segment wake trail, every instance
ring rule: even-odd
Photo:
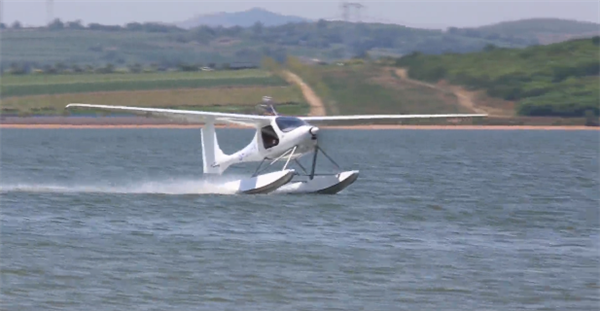
[[[114,182],[110,183],[98,184],[74,182],[69,184],[65,183],[18,183],[0,184],[0,193],[15,192],[44,193],[96,193],[129,194],[166,194],[173,195],[196,194],[233,194],[237,190],[224,184],[231,180],[183,180],[170,180],[148,181],[128,183],[120,183]]]

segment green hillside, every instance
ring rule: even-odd
[[[576,38],[589,37],[600,35],[600,24],[596,23],[575,21],[555,18],[535,18],[521,20],[504,22],[475,28],[453,28],[449,30],[452,33],[497,40],[503,40],[516,41],[523,40],[529,42],[537,42],[541,44],[548,44],[561,42]]]
[[[503,22],[499,23],[475,28],[477,30],[488,34],[493,33],[509,36],[515,36],[538,35],[547,33],[570,34],[575,34],[598,33],[600,30],[600,24],[594,23],[569,20],[554,18],[534,18],[515,21]]]
[[[262,57],[267,56],[283,62],[288,55],[329,60],[336,60],[375,51],[380,54],[401,55],[417,51],[430,54],[437,54],[449,51],[460,53],[478,51],[488,44],[510,47],[522,47],[538,43],[534,40],[518,38],[504,38],[494,39],[471,36],[467,33],[449,33],[438,30],[419,29],[390,24],[329,22],[325,21],[297,23],[268,27],[258,24],[245,28],[237,26],[228,28],[201,26],[188,30],[166,25],[131,23],[124,27],[93,24],[86,26],[73,22],[65,23],[57,20],[50,27],[28,28],[3,28],[0,40],[1,54],[0,65],[5,69],[14,63],[30,68],[38,68],[59,63],[67,65],[103,65],[110,63],[117,66],[138,63],[148,65],[153,63],[160,67],[175,67],[182,63],[200,64],[206,66],[212,62],[220,65],[225,63],[246,62],[258,63]]]
[[[544,46],[536,46],[523,49],[512,49],[489,47],[483,52],[460,54],[428,55],[416,53],[397,59],[396,66],[406,67],[411,78],[432,82],[437,82],[443,79],[453,84],[463,85],[471,89],[484,89],[489,96],[517,102],[517,111],[519,115],[536,116],[559,116],[572,117],[585,115],[587,111],[600,115],[600,93],[599,85],[600,61],[600,37],[581,39]]]
[[[333,65],[323,66],[316,66],[304,65],[297,59],[290,57],[286,64],[287,68],[301,77],[315,92],[322,100],[328,114],[338,115],[359,114],[374,114],[447,113],[470,113],[471,111],[460,106],[456,98],[453,94],[434,92],[425,87],[403,83],[393,75],[390,70],[377,64],[358,60],[346,62],[344,66]]]

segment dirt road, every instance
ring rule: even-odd
[[[499,111],[494,111],[497,110],[492,108],[484,109],[477,106],[474,101],[475,96],[474,92],[470,92],[460,87],[450,87],[447,89],[442,88],[436,85],[420,81],[414,80],[408,77],[407,69],[401,68],[395,70],[396,74],[403,80],[409,83],[417,85],[423,86],[441,91],[451,91],[457,98],[460,105],[473,111],[476,113],[488,114],[493,115],[499,114]]]
[[[480,113],[494,115],[501,114],[495,109],[486,107],[486,109],[479,107],[474,103],[474,93],[465,90],[459,87],[452,87],[447,90],[436,85],[412,79],[409,78],[406,69],[402,68],[397,68],[395,71],[397,75],[405,81],[409,83],[434,89],[440,91],[451,91],[457,98],[460,105],[469,109],[476,113]],[[305,98],[311,107],[309,114],[310,116],[326,115],[325,107],[322,101],[306,83],[297,75],[285,69],[284,74],[288,82],[296,84],[300,87]]]
[[[306,83],[297,75],[289,71],[285,70],[283,72],[288,82],[293,83],[297,85],[301,88],[303,95],[310,106],[309,116],[322,116],[326,115],[325,107],[322,101]]]

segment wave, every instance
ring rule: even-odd
[[[77,183],[18,183],[0,184],[0,192],[19,192],[42,193],[103,193],[126,194],[168,194],[173,195],[196,194],[234,194],[236,189],[225,185],[229,180],[208,180],[177,179],[173,180],[145,181],[142,182],[124,183],[113,182],[109,184]]]

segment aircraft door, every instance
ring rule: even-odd
[[[279,138],[277,134],[271,125],[270,125],[263,127],[261,130],[261,136],[264,148],[267,149],[273,148],[279,144]]]

